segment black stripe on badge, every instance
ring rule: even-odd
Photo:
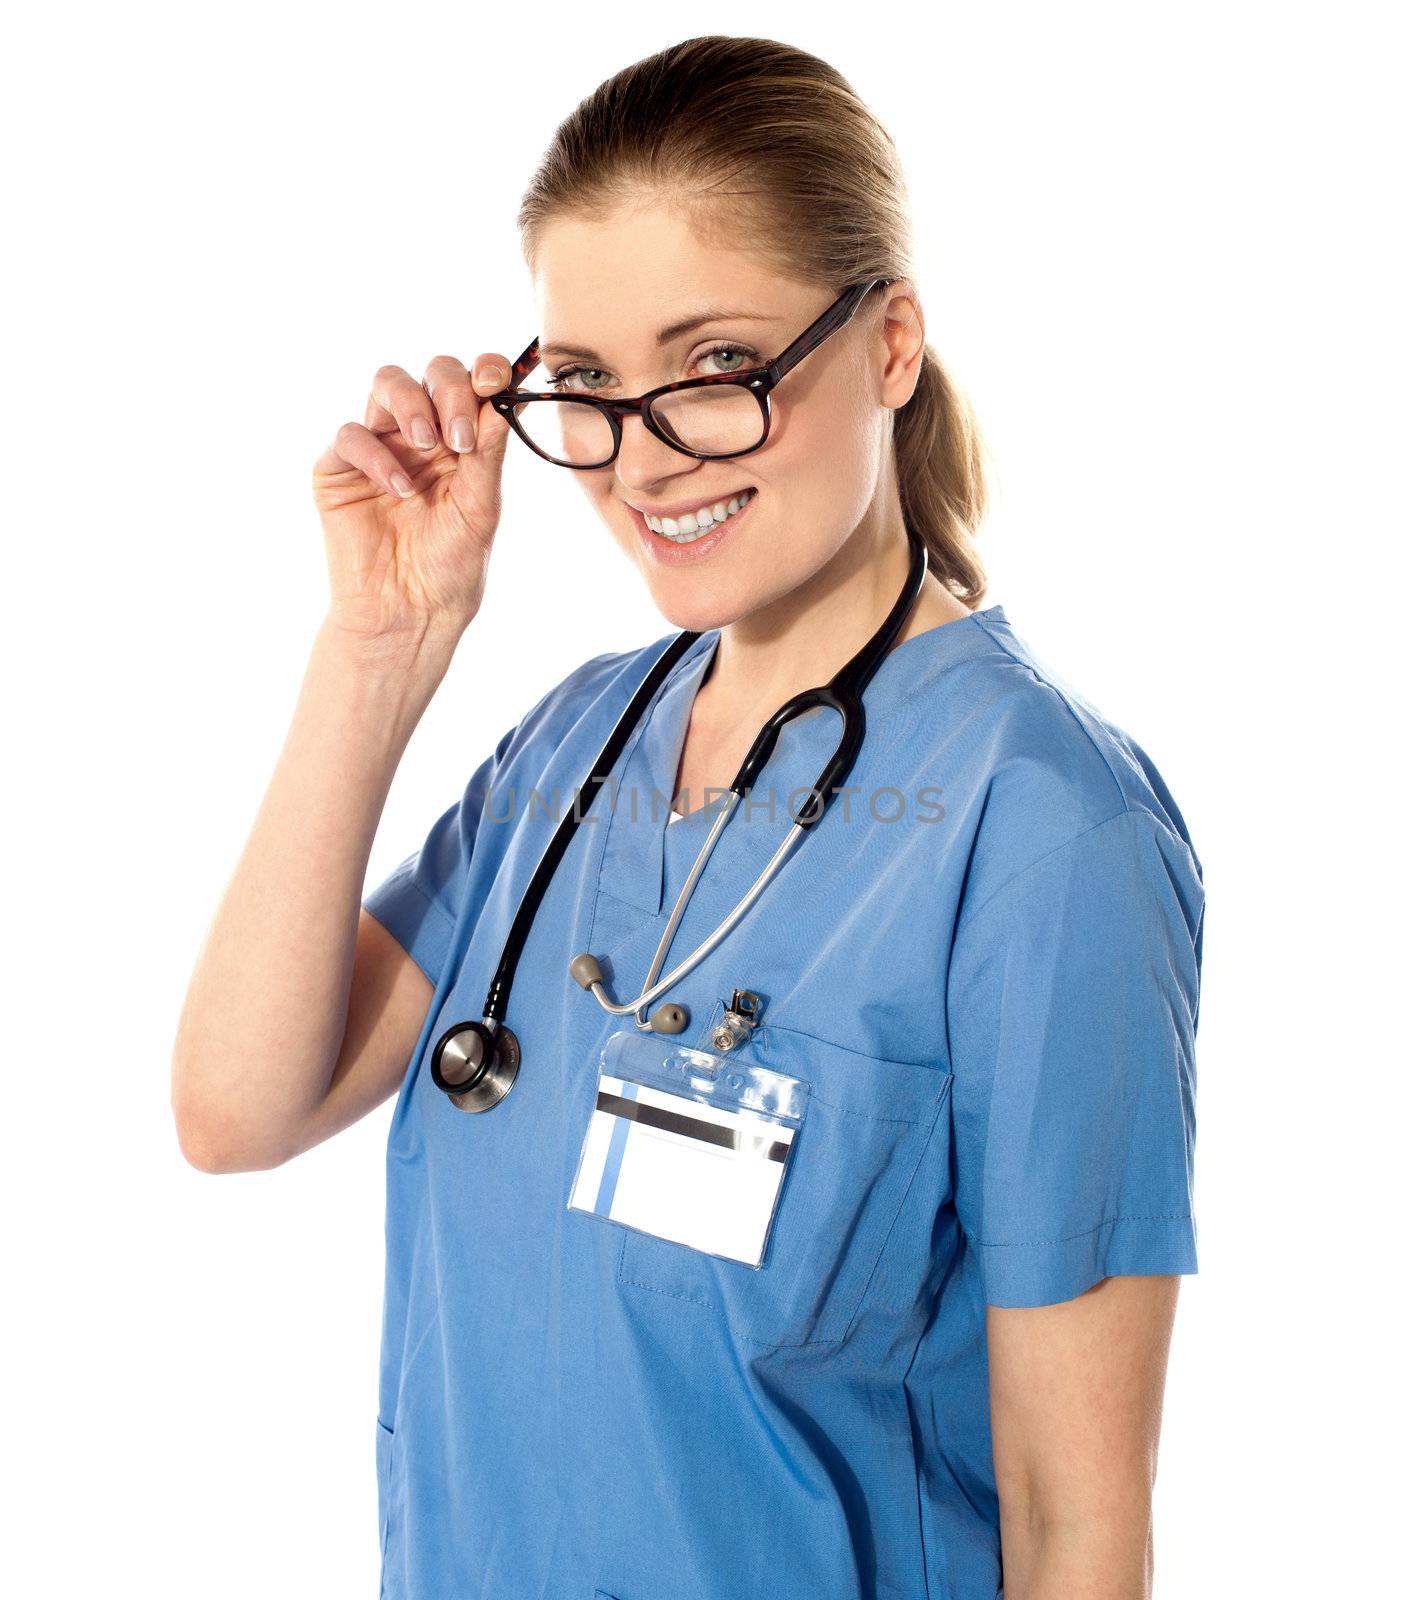
[[[758,1150],[747,1148],[746,1136],[741,1130],[703,1121],[697,1118],[633,1100],[598,1089],[596,1109],[634,1121],[716,1145],[762,1155],[768,1159],[784,1163],[789,1147],[788,1143],[777,1140]]]

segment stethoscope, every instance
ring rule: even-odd
[[[686,1009],[673,1001],[664,1002],[645,1020],[641,1011],[696,967],[743,917],[796,844],[826,810],[827,796],[852,768],[866,732],[862,694],[890,650],[920,591],[927,569],[927,551],[919,534],[908,524],[909,573],[890,615],[857,654],[825,685],[800,692],[778,709],[761,728],[731,786],[674,907],[639,996],[620,1005],[608,996],[598,961],[590,952],[577,955],[571,964],[571,976],[611,1014],[634,1014],[637,1028],[668,1034],[682,1033],[690,1018]],[[446,1030],[432,1049],[431,1077],[458,1109],[473,1112],[489,1110],[503,1099],[517,1076],[521,1055],[517,1036],[504,1020],[516,967],[538,908],[567,846],[661,685],[701,633],[683,630],[647,672],[544,851],[518,907],[486,999],[483,1019],[458,1022]],[[790,830],[750,889],[698,948],[663,978],[659,972],[695,885],[721,833],[771,757],[783,726],[820,705],[838,711],[843,725],[839,745],[791,820]]]

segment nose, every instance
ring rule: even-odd
[[[623,416],[621,444],[613,465],[617,476],[627,490],[639,494],[671,478],[697,469],[701,464],[698,460],[671,447],[653,433],[639,414]]]

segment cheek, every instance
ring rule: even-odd
[[[614,477],[610,469],[604,472],[579,472],[572,474],[578,481],[578,486],[592,507],[620,544],[629,546],[635,542],[624,505],[615,494]]]
[[[794,507],[824,509],[847,502],[857,504],[874,484],[880,469],[878,439],[857,391],[847,392],[829,385],[820,385],[812,392],[776,408],[769,441],[759,454],[746,458],[765,487],[789,497]]]

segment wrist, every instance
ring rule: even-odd
[[[403,629],[372,635],[350,626],[337,612],[327,612],[318,629],[316,647],[320,652],[360,676],[402,682],[433,676],[435,685],[444,676],[469,619],[428,617]]]

